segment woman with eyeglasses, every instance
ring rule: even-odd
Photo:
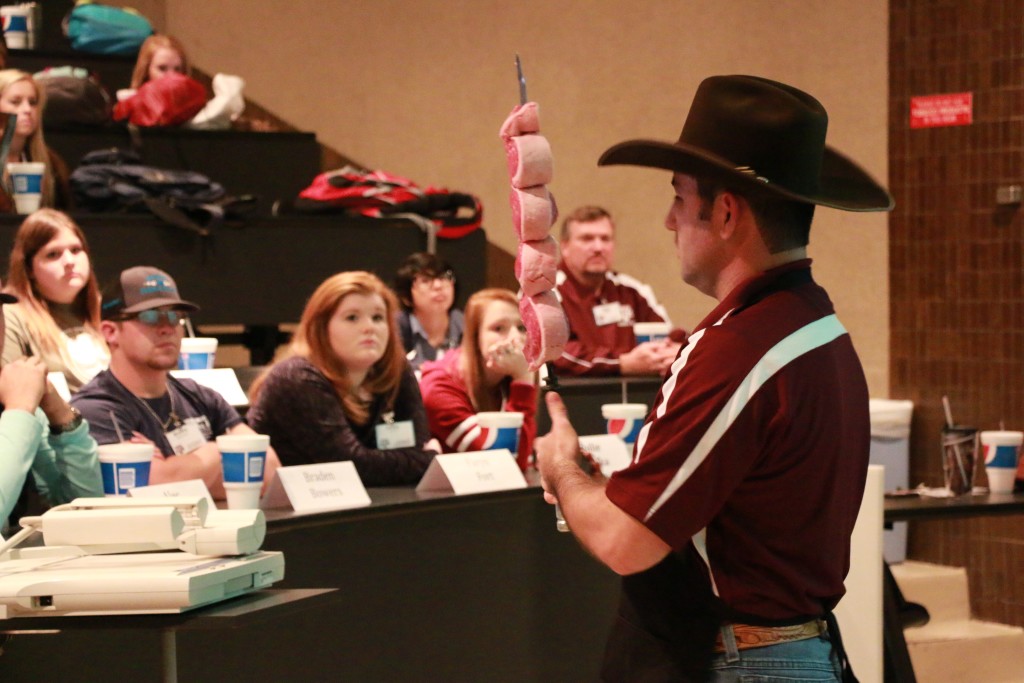
[[[402,309],[398,316],[398,324],[403,345],[413,369],[418,371],[424,362],[440,360],[448,350],[456,348],[462,340],[464,320],[462,311],[455,308],[456,280],[452,268],[436,255],[427,253],[414,253],[407,258],[397,271],[394,284]]]
[[[394,294],[374,274],[360,271],[339,273],[325,280],[310,297],[285,358],[275,363],[255,382],[251,390],[250,425],[260,433],[269,435],[284,466],[334,461],[352,461],[363,483],[368,486],[416,484],[440,447],[430,437],[418,385],[398,339],[395,312],[397,304]]]
[[[42,360],[49,372],[61,372],[73,393],[109,365],[110,353],[100,331],[100,291],[92,269],[89,248],[82,230],[68,215],[52,209],[40,209],[27,217],[17,231],[10,257],[7,286],[4,291],[17,297],[19,303],[4,305],[3,310],[6,327],[1,361],[6,364],[23,357],[36,357]]]
[[[536,431],[537,385],[523,353],[526,331],[520,315],[515,294],[507,289],[492,288],[479,291],[470,297],[466,306],[466,330],[460,347],[439,361],[424,364],[420,386],[432,435],[438,439],[447,453],[481,450],[485,447],[488,435],[477,422],[477,413],[495,411],[522,412],[524,417],[519,439],[518,464],[525,471],[531,463],[532,446]]]

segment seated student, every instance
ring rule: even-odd
[[[375,275],[362,271],[337,273],[322,283],[310,297],[286,357],[275,364],[253,384],[249,421],[261,433],[270,435],[284,465],[352,460],[365,486],[413,484],[419,480],[439,448],[432,444],[417,382],[403,352],[397,335],[395,311],[397,303],[393,294]]]
[[[615,225],[607,210],[594,206],[585,206],[577,209],[564,218],[561,229],[560,254],[561,263],[557,276],[557,290],[570,327],[570,335],[562,355],[553,362],[559,376],[660,375],[666,371],[675,359],[685,332],[677,330],[670,340],[637,343],[632,327],[635,322],[668,322],[668,316],[649,286],[627,275],[613,270],[615,249]]]
[[[526,470],[532,454],[532,444],[536,433],[537,385],[523,353],[525,329],[520,316],[516,296],[510,291],[502,289],[484,289],[471,296],[466,305],[466,328],[461,347],[439,361],[425,364],[420,385],[432,434],[442,443],[446,452],[481,450],[486,436],[477,423],[476,414],[483,411],[516,411],[524,414],[517,461],[521,469]]]
[[[155,445],[150,475],[150,485],[202,478],[214,498],[224,499],[221,458],[214,439],[221,434],[253,434],[253,430],[243,423],[239,415],[217,392],[188,379],[176,379],[169,374],[177,365],[184,325],[188,313],[200,310],[196,304],[181,299],[174,280],[163,271],[147,266],[138,266],[123,271],[114,285],[103,298],[101,331],[111,351],[110,369],[100,373],[73,397],[72,403],[89,421],[92,434],[101,445],[125,440]],[[272,448],[267,452],[265,482],[270,483],[279,462]]]
[[[119,101],[126,99],[134,95],[138,88],[148,81],[160,78],[170,73],[189,75],[189,64],[183,45],[174,37],[164,34],[155,34],[148,37],[140,47],[136,63],[133,70],[130,83],[130,88],[119,90],[116,95]]]
[[[400,333],[407,356],[414,370],[419,370],[423,362],[438,360],[450,349],[455,348],[461,342],[463,330],[463,313],[454,307],[456,280],[452,268],[436,255],[427,253],[414,253],[405,260],[396,273],[394,289],[403,308],[398,316]]]
[[[71,392],[76,391],[109,364],[109,351],[99,330],[101,295],[92,269],[89,249],[81,228],[66,214],[52,209],[41,209],[26,217],[16,233],[10,259],[6,292],[18,297],[18,303],[3,306],[6,328],[2,356],[4,364],[25,356],[40,357],[49,371],[63,373]]]
[[[61,158],[45,144],[42,125],[42,114],[45,103],[45,93],[29,73],[13,69],[0,70],[0,114],[17,114],[16,128],[7,157],[4,161],[3,188],[10,185],[5,163],[27,161],[38,161],[46,164],[46,169],[43,177],[41,207],[71,208],[71,193],[67,166]],[[0,188],[0,212],[13,213],[15,209],[13,201],[5,189]]]
[[[65,503],[77,497],[100,497],[104,495],[97,456],[97,447],[82,416],[59,396],[47,380],[45,365],[37,358],[25,358],[0,365],[0,526],[16,528],[17,520],[22,516],[40,514],[50,505]],[[16,301],[10,294],[0,294],[0,303],[10,304]],[[0,316],[0,332],[3,326],[3,320]]]

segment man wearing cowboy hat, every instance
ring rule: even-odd
[[[699,87],[677,143],[637,140],[616,144],[602,155],[599,165],[628,164],[671,171],[674,195],[666,220],[685,282],[718,300],[719,304],[696,328],[674,362],[635,445],[632,463],[605,482],[594,481],[580,468],[578,440],[558,395],[547,395],[553,430],[537,442],[538,462],[549,502],[558,502],[571,530],[588,550],[624,578],[619,617],[607,645],[603,673],[605,680],[736,680],[736,675],[815,672],[840,677],[842,647],[830,612],[844,593],[843,580],[849,567],[849,541],[863,493],[870,440],[867,387],[857,355],[824,290],[812,278],[806,247],[815,204],[850,211],[883,211],[892,208],[892,198],[857,165],[825,145],[827,114],[817,99],[793,87],[748,75],[708,77]]]

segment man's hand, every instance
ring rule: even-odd
[[[561,477],[575,469],[582,473],[577,463],[580,456],[578,435],[569,420],[567,410],[559,395],[555,392],[548,392],[545,397],[548,412],[551,419],[551,429],[548,434],[535,440],[534,444],[537,457],[537,465],[541,474],[546,502],[553,504],[558,503],[555,492]]]
[[[46,368],[42,361],[35,357],[23,357],[9,363],[0,368],[0,401],[6,409],[17,409],[33,413],[40,404],[46,390]]]
[[[660,375],[665,373],[675,359],[680,348],[680,343],[665,340],[639,343],[634,349],[619,356],[620,366],[621,375]]]

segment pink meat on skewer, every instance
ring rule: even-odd
[[[508,138],[506,142],[506,150],[508,162],[508,168],[512,186],[519,189],[549,183],[553,177],[553,161],[550,145],[544,136],[537,134],[528,134]]]
[[[500,135],[504,140],[521,135],[535,133],[539,133],[540,129],[539,120],[539,109],[537,103],[529,102],[515,107],[500,129]]]
[[[518,238],[522,241],[537,240],[544,239],[549,233],[551,227],[557,219],[557,208],[553,197],[545,186],[535,186],[520,189],[513,187],[510,193],[510,202],[514,229]]]
[[[559,255],[557,243],[553,237],[549,236],[541,240],[524,241],[519,244],[517,256],[515,263],[515,275],[525,296],[533,296],[554,288],[556,284],[556,277]]]
[[[569,335],[569,327],[563,311],[557,298],[553,292],[549,290],[533,296],[525,296],[520,300],[519,308],[522,319],[527,330],[524,354],[532,370],[536,370],[546,362],[557,359],[561,354]]]

